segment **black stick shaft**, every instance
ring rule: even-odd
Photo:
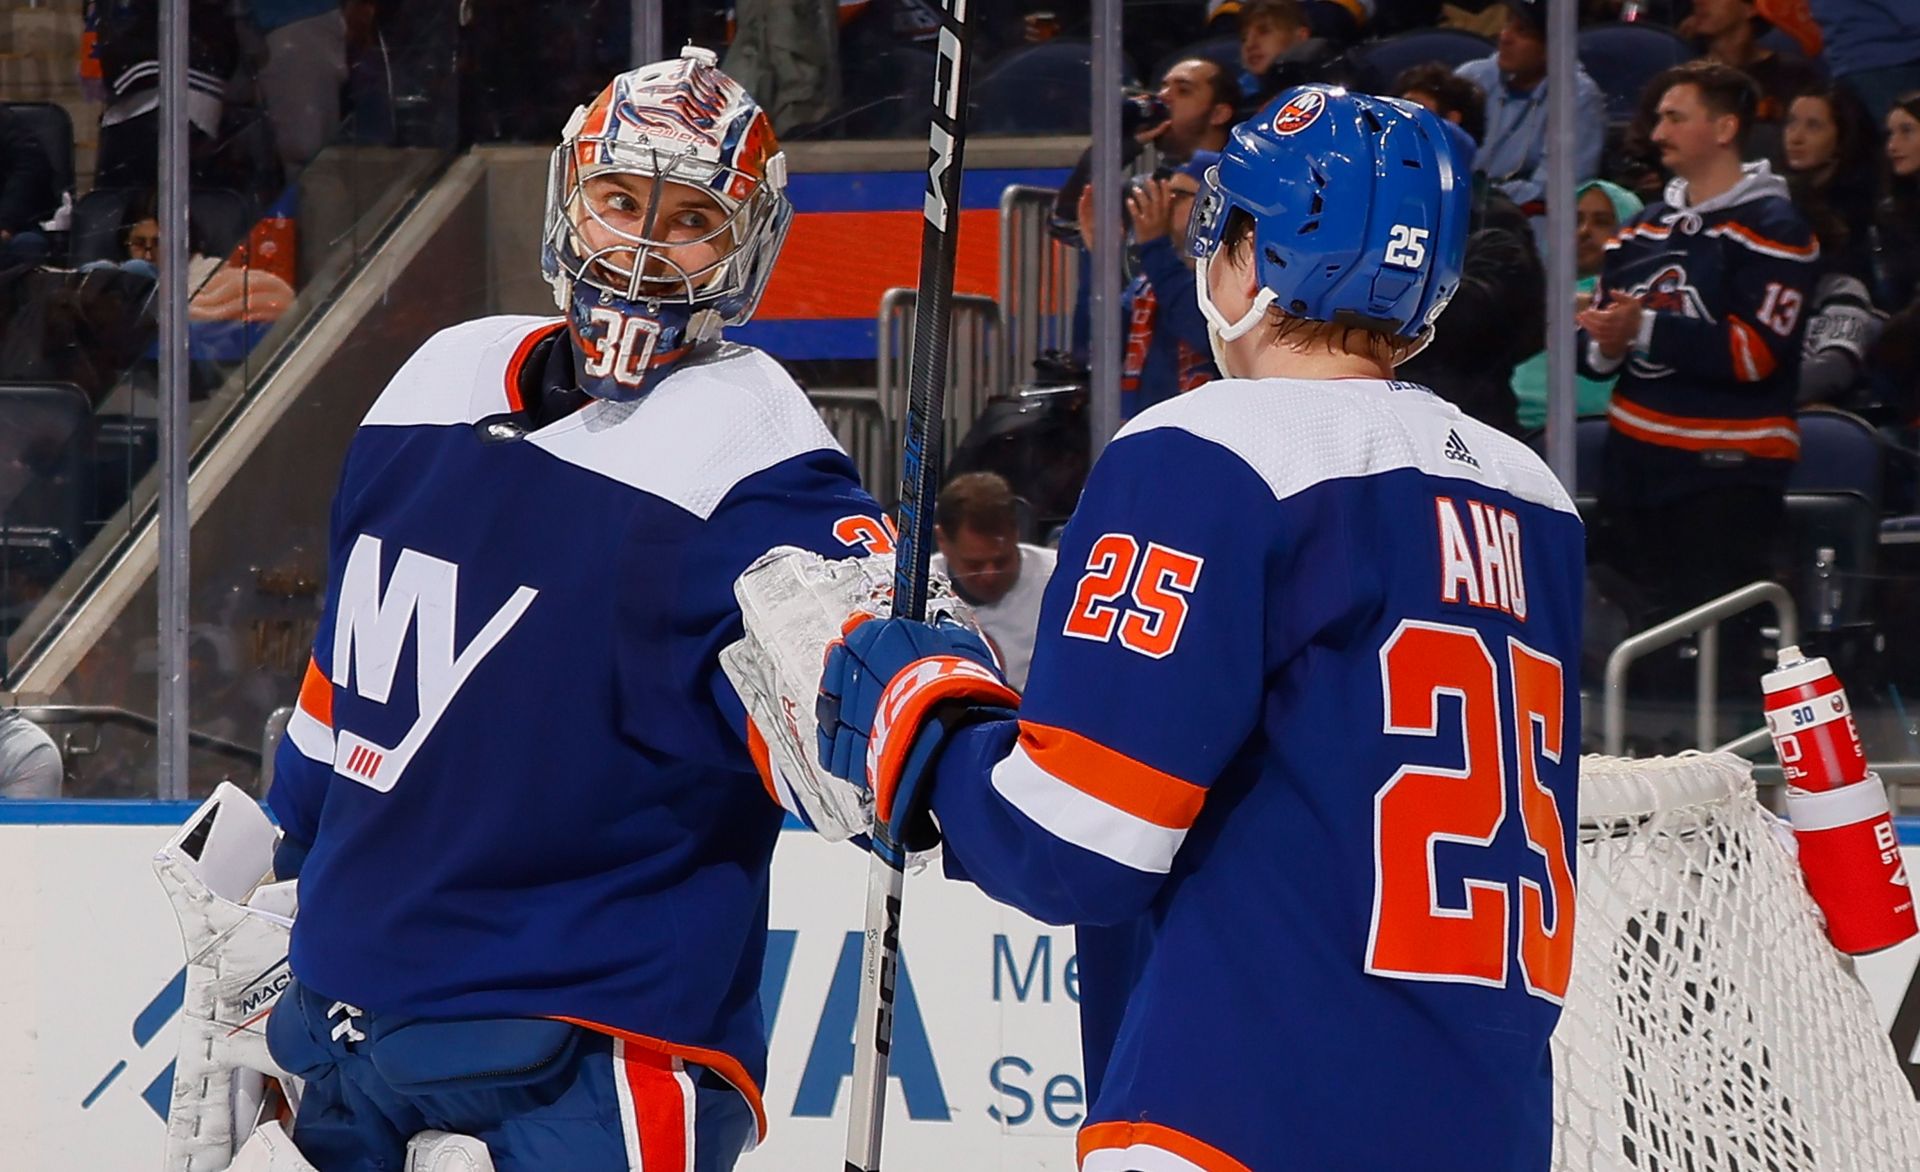
[[[919,283],[912,343],[908,409],[905,421],[893,615],[915,619],[926,617],[934,505],[943,463],[944,411],[970,67],[971,28],[965,0],[945,0],[938,44]],[[846,1172],[879,1172],[888,1079],[906,851],[876,824],[869,867],[862,982],[856,1027]]]
[[[944,413],[970,65],[971,24],[966,18],[967,0],[945,0],[937,61],[918,290],[913,335],[899,507],[899,529],[893,614],[902,617],[924,619],[928,584],[934,508],[943,463]]]

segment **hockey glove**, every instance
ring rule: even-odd
[[[928,811],[932,778],[941,749],[953,731],[984,716],[983,709],[1001,711],[1018,706],[1018,695],[1007,685],[985,642],[974,631],[947,616],[936,616],[934,624],[895,619],[857,621],[828,652],[816,708],[820,761],[835,776],[865,784],[873,797],[875,822],[888,827],[894,840],[912,851],[927,850],[939,840]]]
[[[748,742],[764,784],[776,801],[826,838],[836,841],[869,833],[872,827],[872,794],[863,771],[837,776],[821,765],[815,715],[826,651],[856,623],[890,610],[894,563],[890,555],[836,560],[794,547],[777,547],[755,561],[734,583],[743,623],[743,637],[723,650],[719,661],[748,714]],[[972,622],[970,613],[941,574],[929,583],[928,617],[962,625]]]

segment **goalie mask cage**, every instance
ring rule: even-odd
[[[1556,1082],[1554,1169],[1564,1172],[1910,1172],[1920,1169],[1920,1107],[1850,961],[1829,946],[1785,835],[1756,799],[1749,763],[1730,754],[1689,754],[1637,761],[1590,756],[1582,761],[1574,976],[1552,1048]]]

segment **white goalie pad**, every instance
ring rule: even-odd
[[[268,1121],[259,1125],[247,1138],[228,1168],[228,1172],[319,1172],[316,1168],[301,1155],[278,1121]],[[168,1172],[172,1172],[175,1165],[168,1163]]]
[[[272,1061],[265,1042],[266,1018],[292,979],[286,955],[297,901],[295,883],[268,883],[277,831],[255,801],[236,787],[224,782],[155,856],[155,870],[174,907],[185,945],[187,972],[176,1069],[168,1121],[167,1172],[217,1172],[238,1167],[235,1150],[260,1116],[269,1078],[276,1078],[292,1103],[297,1092],[294,1080]]]
[[[745,636],[723,650],[719,660],[768,748],[769,781],[782,805],[810,823],[823,837],[835,842],[871,830],[873,799],[866,788],[835,777],[819,764],[815,710],[827,647],[841,637],[849,620],[860,614],[883,617],[890,613],[894,566],[892,555],[835,560],[796,547],[776,547],[754,562],[736,581],[734,591],[743,616]],[[947,615],[977,631],[977,621],[943,574],[930,578],[927,620]]]

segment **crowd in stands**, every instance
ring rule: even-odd
[[[1325,81],[1400,96],[1439,113],[1472,161],[1476,198],[1462,284],[1431,345],[1401,372],[1504,431],[1535,437],[1546,420],[1546,308],[1550,296],[1571,296],[1581,324],[1578,411],[1613,421],[1594,530],[1639,623],[1656,620],[1745,575],[1766,575],[1781,538],[1780,494],[1795,454],[1794,411],[1831,404],[1867,419],[1893,451],[1920,451],[1920,3],[1903,0],[1581,0],[1574,136],[1558,142],[1547,131],[1549,41],[1544,0],[1145,0],[1125,4],[1126,73],[1147,80],[1122,96],[1128,181],[1120,223],[1093,225],[1086,161],[1063,184],[1054,213],[1055,235],[1077,247],[1124,237],[1130,261],[1121,298],[1123,415],[1217,378],[1182,242],[1195,195],[1233,128],[1294,84]],[[628,63],[630,4],[584,0],[563,18],[530,0],[473,6],[460,0],[191,0],[188,172],[196,193],[221,193],[226,208],[196,206],[188,230],[191,316],[197,327],[267,324],[294,302],[298,182],[331,143],[453,148],[478,141],[550,142],[574,105]],[[88,0],[78,71],[97,100],[97,159],[79,176],[23,108],[0,104],[0,379],[72,383],[95,409],[150,410],[158,134],[157,0]],[[788,142],[924,135],[939,0],[702,0],[664,6],[664,43],[704,43],[760,98]],[[1085,134],[1089,0],[974,0],[976,134]],[[1029,525],[1008,536],[1006,502],[1032,486],[962,478],[940,544],[983,612],[1036,591],[1048,572]],[[1546,288],[1546,165],[1558,150],[1571,151],[1577,187],[1574,291]],[[1074,360],[1084,364],[1089,333],[1083,279]],[[1920,511],[1908,488],[1896,488],[1887,511]],[[218,383],[218,364],[197,368],[196,394]],[[287,245],[268,262],[261,232]]]
[[[1548,32],[1542,0],[1447,6],[1422,18],[1489,38],[1478,54],[1462,54],[1459,40],[1402,36],[1402,45],[1432,44],[1435,60],[1396,59],[1367,34],[1404,28],[1416,5],[1250,0],[1212,6],[1215,20],[1235,24],[1237,60],[1223,60],[1213,42],[1170,57],[1160,76],[1161,124],[1133,134],[1150,151],[1131,165],[1132,282],[1124,299],[1123,413],[1130,415],[1214,376],[1200,322],[1166,307],[1193,286],[1189,261],[1165,245],[1167,208],[1232,125],[1300,81],[1361,85],[1418,102],[1451,122],[1473,167],[1476,199],[1462,282],[1429,347],[1401,370],[1494,427],[1536,438],[1546,419],[1546,173],[1552,153],[1570,149],[1577,186],[1575,253],[1579,413],[1611,419],[1592,522],[1595,556],[1632,624],[1642,626],[1781,568],[1786,485],[1799,453],[1795,411],[1822,404],[1848,409],[1878,428],[1889,450],[1913,452],[1920,384],[1920,8],[1869,0],[1694,0],[1654,14],[1642,3],[1582,5],[1582,60],[1591,34],[1633,37],[1638,62],[1596,53],[1575,79],[1575,135],[1564,144],[1547,133]],[[1087,238],[1089,200],[1062,200],[1062,239]],[[1391,77],[1381,76],[1380,59],[1401,62]],[[1205,101],[1181,107],[1198,86]]]

